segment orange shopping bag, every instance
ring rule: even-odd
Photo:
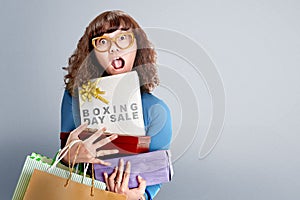
[[[125,200],[127,199],[125,195],[121,195],[116,193],[106,191],[95,188],[92,195],[91,187],[87,185],[72,181],[69,182],[65,187],[67,179],[42,171],[35,169],[33,173],[28,186],[23,200],[72,200]]]

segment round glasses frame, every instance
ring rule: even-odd
[[[104,36],[96,37],[92,39],[92,44],[95,49],[100,52],[104,52],[108,51],[111,47],[113,41],[116,45],[116,46],[123,50],[131,47],[134,43],[135,37],[133,33],[134,32],[128,32],[126,33],[121,33],[112,38],[108,37],[109,36]],[[117,38],[118,38],[124,35],[128,35],[131,36],[132,40],[131,42],[128,46],[124,48],[119,46],[117,42],[116,43]],[[109,46],[107,49],[108,50],[99,50],[97,47],[96,42],[97,40],[101,40],[102,39],[106,39],[110,41],[110,45]]]

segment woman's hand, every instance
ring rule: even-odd
[[[146,182],[143,178],[139,176],[137,177],[139,185],[137,188],[129,189],[128,186],[129,179],[130,175],[131,165],[129,161],[126,163],[125,172],[124,169],[124,163],[123,159],[120,159],[118,168],[117,166],[116,166],[112,174],[108,177],[108,173],[104,173],[104,178],[106,183],[107,189],[108,190],[116,193],[123,194],[127,195],[127,200],[141,200],[145,199],[144,195],[146,186]]]
[[[76,161],[74,162],[79,163],[95,163],[105,165],[109,165],[110,163],[104,161],[97,158],[106,155],[114,154],[120,152],[116,149],[108,150],[103,150],[97,151],[97,149],[117,138],[117,135],[112,135],[103,139],[99,141],[95,142],[104,132],[107,129],[103,128],[97,131],[88,138],[80,143],[76,143],[70,150],[70,159],[71,163],[73,162],[76,152],[77,147],[81,144],[81,146],[77,155]],[[73,141],[76,140],[80,139],[79,134],[83,132],[87,128],[87,124],[85,123],[83,124],[82,124],[77,128],[71,132],[66,143],[66,145],[67,145]],[[69,162],[69,158],[68,153],[67,153],[63,160],[66,164],[67,163]]]

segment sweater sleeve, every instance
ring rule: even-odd
[[[61,108],[61,132],[69,132],[75,129],[75,124],[73,115],[72,102],[72,97],[68,91],[66,90],[65,90],[62,101]]]
[[[160,101],[160,102],[153,105],[148,109],[148,119],[149,123],[146,127],[146,132],[148,136],[151,136],[150,151],[162,150],[166,150],[169,149],[171,141],[172,133],[172,128],[170,111],[166,104],[164,102]]]
[[[146,122],[146,131],[147,135],[151,136],[150,151],[161,150],[165,149],[163,150],[169,149],[171,141],[172,135],[172,129],[171,116],[170,111],[168,107],[163,101],[159,100],[149,106],[149,108],[147,105],[147,113],[143,116],[146,117],[147,124]],[[146,187],[146,195],[145,195],[147,199],[151,200],[156,196],[159,191],[161,187],[161,184],[153,185]]]

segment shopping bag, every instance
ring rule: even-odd
[[[67,180],[69,177],[72,182],[75,182],[91,186],[93,180],[90,178],[84,178],[84,176],[74,173],[73,172],[71,178],[69,169],[64,166],[59,164],[59,162],[58,155],[56,160],[55,161],[35,153],[34,152],[31,156],[27,156],[19,179],[14,193],[12,199],[15,200],[22,200],[24,197],[25,192],[28,187],[30,180],[31,182],[31,177],[35,169],[37,169],[50,175],[52,174],[58,177],[61,177]],[[96,181],[95,179],[94,183],[94,187],[104,190],[106,186],[104,182]],[[64,149],[68,148],[70,146],[66,146]],[[40,199],[44,199],[44,197],[39,197]],[[75,140],[72,144],[76,144]],[[44,190],[46,189],[41,189]]]
[[[129,188],[133,188],[138,187],[137,175],[139,175],[146,180],[147,186],[171,181],[173,174],[173,169],[171,159],[171,155],[169,150],[160,150],[156,151],[128,156],[122,157],[125,163],[130,160],[131,164],[131,169],[130,176],[128,184]],[[113,172],[114,168],[118,165],[120,158],[113,158],[104,160],[111,163],[111,166],[106,166],[95,164],[95,176],[96,180],[104,181],[103,173],[106,172],[109,176]]]
[[[51,165],[53,161],[49,162],[46,162],[34,153],[31,155],[26,157],[26,159],[20,176],[12,199],[15,200],[22,200],[26,190],[29,183],[29,181],[34,170],[34,169],[38,169],[42,171],[47,171]],[[69,174],[68,168],[67,167],[63,165],[59,165],[59,167],[56,167],[50,170],[48,170],[48,173],[56,175],[64,178],[68,178]],[[83,175],[73,174],[71,180],[89,185],[91,185],[91,178],[87,178],[83,179]],[[106,187],[105,183],[99,181],[95,181],[95,187],[101,189],[105,189]]]
[[[98,199],[109,200],[126,200],[127,196],[119,194],[98,189],[95,188],[92,195],[91,186],[90,186],[73,181],[70,181],[66,187],[66,179],[46,172],[35,169],[33,173],[31,178],[23,200],[66,200],[94,200]]]

